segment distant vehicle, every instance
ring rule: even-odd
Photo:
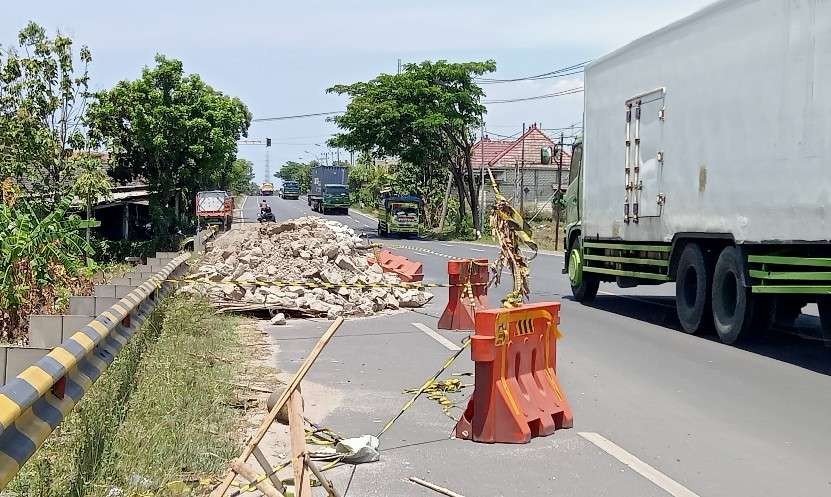
[[[284,181],[282,188],[282,198],[286,199],[290,199],[297,200],[300,194],[300,189],[298,181]]]
[[[348,186],[348,169],[344,166],[317,166],[311,170],[311,186],[307,198],[307,203],[315,211],[324,214],[328,211],[336,210],[347,214],[350,202]]]
[[[831,50],[831,12],[812,3],[783,0],[722,1],[592,62],[585,69],[584,138],[574,146],[565,201],[568,221],[566,266],[575,300],[588,303],[597,295],[599,282],[615,282],[621,287],[674,282],[678,320],[684,333],[695,333],[714,327],[721,341],[729,344],[764,332],[773,324],[792,325],[806,304],[817,303],[824,338],[831,341],[831,140],[827,137],[831,124],[831,76],[826,59]]]
[[[417,235],[419,231],[421,198],[414,196],[409,196],[382,194],[380,202],[380,210],[378,224],[378,232],[379,236],[395,236]]]
[[[216,190],[217,191],[203,191],[197,193],[195,201],[195,211],[197,219],[197,232],[202,226],[217,225],[222,229],[227,230],[231,228],[233,217],[234,203],[234,199],[228,192]]]
[[[260,191],[262,196],[272,196],[274,193],[274,187],[272,183],[268,182],[264,182],[261,186]]]

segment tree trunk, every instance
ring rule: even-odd
[[[466,178],[469,186],[468,190],[469,200],[471,208],[471,212],[473,219],[473,226],[477,233],[481,233],[478,198],[479,196],[479,188],[475,181],[471,161],[470,154],[466,152],[464,157],[465,165]]]
[[[465,204],[466,202],[466,197],[464,181],[463,177],[459,168],[455,166],[452,166],[451,171],[458,193],[459,200],[458,205],[458,209],[459,219],[457,223],[457,231],[461,232],[463,228],[467,213]]]
[[[92,213],[91,198],[87,196],[86,203],[86,219],[88,224],[92,216],[91,213]],[[91,229],[89,225],[87,225],[85,237],[88,245],[90,242],[90,229]]]

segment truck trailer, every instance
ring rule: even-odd
[[[325,214],[334,211],[348,212],[350,204],[348,185],[348,168],[344,166],[319,166],[312,168],[310,190],[307,196],[308,205],[315,211]]]
[[[723,342],[732,343],[768,329],[772,322],[792,323],[807,303],[818,303],[824,337],[831,340],[831,55],[831,3],[808,0],[723,0],[593,62],[585,68],[584,137],[575,144],[566,200],[567,222],[566,269],[576,301],[589,302],[595,297],[600,282],[616,282],[620,287],[674,282],[678,319],[684,332],[693,333],[714,328]]]

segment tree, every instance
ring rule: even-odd
[[[78,69],[72,39],[59,33],[51,39],[41,26],[31,22],[18,34],[18,47],[0,50],[0,176],[4,178],[13,177],[29,193],[37,193],[39,198],[54,206],[72,186],[71,149],[82,149],[86,146],[82,130],[82,118],[86,109],[88,93],[88,66],[92,59],[89,49],[85,45],[77,52]]]
[[[495,61],[456,63],[441,61],[405,65],[402,72],[396,75],[382,74],[370,81],[331,87],[327,92],[347,95],[352,98],[344,114],[333,119],[343,131],[329,141],[331,146],[369,153],[376,157],[398,157],[404,162],[417,166],[425,177],[433,177],[436,169],[448,169],[453,176],[460,198],[458,205],[460,222],[467,217],[465,204],[469,204],[475,229],[480,230],[477,201],[479,186],[474,177],[471,157],[475,131],[487,109],[480,103],[484,92],[474,81],[475,77],[496,69]]]
[[[196,74],[185,75],[181,61],[157,55],[155,67],[144,69],[140,78],[134,81],[122,81],[110,90],[98,92],[90,106],[87,119],[91,136],[107,146],[114,161],[113,175],[117,180],[124,181],[140,178],[146,179],[151,189],[150,207],[154,233],[158,238],[168,235],[184,224],[193,222],[193,216],[182,216],[182,207],[191,204],[196,192],[202,189],[228,188],[232,163],[236,159],[237,141],[246,134],[252,117],[246,106],[238,99],[227,96],[208,85]]]
[[[231,165],[227,172],[225,189],[236,195],[253,193],[252,187],[255,177],[253,169],[253,163],[249,160],[238,158]]]
[[[110,195],[112,184],[108,174],[102,166],[100,159],[88,153],[83,153],[73,158],[72,162],[75,166],[76,170],[75,181],[73,187],[73,191],[77,197],[84,201],[86,209],[86,220],[92,220],[92,207],[94,203],[106,198]],[[90,226],[86,227],[86,242],[90,243]]]

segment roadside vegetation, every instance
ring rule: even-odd
[[[221,471],[239,449],[235,436],[240,420],[239,411],[234,408],[233,382],[244,361],[242,344],[235,330],[237,318],[214,314],[205,302],[180,296],[169,298],[155,311],[57,431],[10,485],[10,490],[20,495],[43,496],[184,495],[205,490],[207,482]]]
[[[20,31],[14,44],[0,39],[0,266],[0,342],[25,342],[26,318],[31,313],[62,313],[70,295],[90,294],[93,276],[129,256],[148,256],[159,250],[177,249],[180,238],[195,227],[192,200],[197,189],[227,189],[239,194],[252,191],[253,170],[251,162],[236,158],[237,140],[247,134],[251,114],[239,99],[230,97],[206,84],[197,74],[186,74],[180,61],[157,55],[155,67],[145,68],[139,80],[118,82],[111,90],[90,91],[92,52],[58,31],[54,36],[32,21]],[[150,201],[150,236],[136,240],[109,241],[96,235],[92,219],[94,205],[110,197],[112,187],[134,180],[146,181],[152,193]]]

